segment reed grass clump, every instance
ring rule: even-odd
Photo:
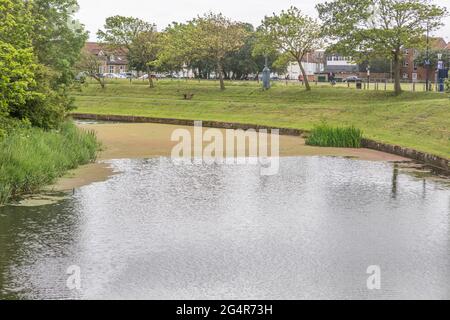
[[[315,146],[328,147],[353,148],[361,148],[363,134],[361,130],[354,127],[333,127],[325,123],[322,123],[314,128],[309,136],[306,141],[307,145]]]
[[[88,163],[95,159],[99,145],[94,133],[79,130],[72,122],[62,123],[60,130],[47,131],[37,128],[31,128],[16,130],[0,139],[0,204],[4,204],[13,197],[38,191],[41,187],[53,183],[55,179],[65,174],[67,170],[73,169],[80,165]]]

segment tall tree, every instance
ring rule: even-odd
[[[266,16],[260,29],[267,39],[265,43],[269,44],[271,43],[280,51],[284,54],[287,54],[299,64],[305,83],[306,90],[311,90],[306,72],[302,63],[304,58],[307,54],[323,47],[324,43],[322,33],[321,25],[309,16],[305,15],[296,7],[292,7],[287,10],[282,12],[278,15],[275,14],[267,18]]]
[[[328,34],[335,42],[331,49],[345,55],[353,56],[356,61],[368,60],[373,56],[382,56],[393,61],[396,95],[402,92],[400,80],[402,59],[402,48],[419,48],[424,47],[426,31],[431,31],[442,25],[442,19],[446,14],[446,9],[432,4],[427,0],[334,0],[317,6],[320,17],[326,27]]]
[[[104,62],[101,58],[93,54],[87,50],[83,50],[79,61],[76,66],[78,71],[83,73],[97,81],[100,85],[103,90],[106,86],[105,79],[98,73],[101,66],[103,66]]]
[[[22,1],[0,0],[0,118],[11,115],[12,110],[16,108],[25,108],[27,101],[33,98],[34,94],[32,89],[36,82],[35,75],[35,70],[37,66],[33,52],[30,39],[31,39],[33,22],[29,5]]]
[[[139,33],[130,46],[130,49],[128,55],[130,66],[138,70],[145,70],[147,73],[150,87],[153,88],[154,86],[153,80],[151,74],[155,69],[156,67],[156,62],[158,58],[158,54],[160,47],[160,34],[155,31],[146,31]]]
[[[221,14],[208,13],[203,16],[198,18],[193,21],[194,26],[192,35],[191,35],[194,40],[194,47],[196,50],[199,57],[206,59],[210,59],[214,61],[216,65],[216,74],[218,75],[220,83],[220,89],[225,91],[224,76],[224,68],[225,59],[227,55],[237,51],[243,47],[245,43],[245,39],[247,32],[244,24],[232,21]]]
[[[108,45],[109,49],[118,50],[127,55],[137,69],[137,71],[147,71],[150,87],[154,86],[150,72],[149,66],[152,62],[152,54],[156,47],[156,26],[150,23],[137,18],[120,16],[114,16],[106,19],[104,27],[105,30],[99,30],[97,33],[98,39]]]
[[[88,37],[87,33],[84,29],[83,25],[74,22],[74,15],[78,10],[77,0],[34,0],[30,2],[32,5],[32,14],[35,20],[33,26],[34,30],[32,38],[34,50],[40,63],[55,71],[51,83],[55,90],[60,90],[66,88],[72,81],[74,77],[73,68],[80,56],[81,51]]]
[[[189,66],[194,61],[204,60],[214,62],[216,74],[219,78],[221,91],[225,89],[224,78],[224,66],[226,57],[230,54],[239,50],[244,46],[247,33],[244,23],[234,22],[220,14],[208,13],[191,21],[186,24],[173,24],[167,31],[169,38],[169,43],[163,51],[163,60],[167,61],[174,60],[178,64],[182,61],[183,66]]]

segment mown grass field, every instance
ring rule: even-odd
[[[391,91],[358,90],[341,86],[333,88],[328,85],[313,85],[311,92],[307,92],[298,84],[276,83],[270,91],[262,91],[256,82],[228,82],[226,91],[222,92],[218,89],[218,83],[214,81],[180,80],[167,80],[159,81],[154,89],[147,88],[147,82],[139,81],[114,80],[109,82],[105,90],[92,83],[78,91],[73,92],[77,108],[76,112],[85,113],[144,116],[201,120],[212,120],[266,125],[309,130],[324,121],[333,126],[352,126],[362,129],[365,137],[379,141],[403,146],[445,157],[450,158],[450,100],[447,94],[405,91],[401,96],[395,96]],[[194,93],[194,100],[183,100],[184,93]]]

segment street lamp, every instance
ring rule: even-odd
[[[427,34],[426,39],[427,39],[426,58],[425,64],[426,68],[426,91],[429,91],[430,88],[429,83],[429,75],[430,65],[429,48],[429,31],[430,33],[429,24],[429,20],[427,20]]]

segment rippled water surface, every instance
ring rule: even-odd
[[[122,172],[105,182],[97,183],[76,190],[75,194],[56,204],[38,207],[0,207],[0,298],[161,299],[330,299],[428,298],[450,299],[450,189],[447,184],[416,177],[397,170],[394,164],[334,158],[306,157],[281,159],[281,174],[262,178],[256,166],[178,166],[165,159],[112,161],[113,169]],[[382,271],[382,288],[378,291],[367,291],[367,267],[378,264]],[[71,291],[66,287],[67,268],[73,265],[81,267],[81,291]]]

